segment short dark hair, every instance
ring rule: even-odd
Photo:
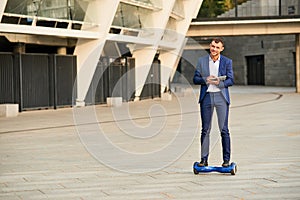
[[[213,40],[216,44],[217,43],[221,42],[224,48],[225,45],[224,40],[222,38],[216,37],[217,38],[212,38],[212,42]]]

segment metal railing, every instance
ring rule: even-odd
[[[40,26],[44,27],[59,28],[67,29],[80,30],[88,30],[99,25],[87,22],[73,20],[42,17],[27,15],[16,14],[10,13],[4,13],[2,18],[1,23],[14,24],[19,25]]]
[[[218,20],[230,20],[249,19],[284,18],[300,18],[300,1],[296,0],[252,0],[244,1],[240,4],[238,0],[233,0],[234,4],[233,8],[229,9],[225,6],[214,9],[216,10],[211,10],[211,12],[201,12],[201,9],[208,9],[203,6],[201,8],[198,17],[194,21]],[[205,5],[206,0],[204,0],[202,5]]]

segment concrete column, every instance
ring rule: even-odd
[[[100,1],[90,1],[87,9],[86,10],[85,22],[92,23],[96,25],[93,29],[95,32],[99,32],[99,39],[94,40],[78,39],[74,54],[77,56],[77,93],[76,106],[84,106],[85,104],[84,100],[91,82],[98,62],[105,43],[105,39],[106,39],[116,11],[118,7],[119,0],[102,0]],[[88,23],[83,25],[82,30],[87,29],[91,29]]]
[[[174,0],[167,0],[169,1],[164,1],[162,6],[162,10],[156,12],[152,12],[147,18],[144,22],[145,29],[153,30],[153,41],[155,41],[151,47],[137,48],[133,50],[133,56],[135,59],[135,84],[136,82],[135,89],[135,101],[139,100],[148,74],[158,49],[158,44],[161,39],[163,35],[165,30],[174,5],[176,1]]]
[[[1,0],[0,3],[0,22],[1,20],[3,15],[7,2],[7,0]]]
[[[179,61],[186,41],[185,37],[189,28],[192,18],[196,17],[200,8],[202,4],[202,0],[191,0],[189,1],[183,1],[183,7],[184,11],[183,13],[185,14],[184,19],[177,21],[176,22],[176,31],[171,35],[177,35],[176,40],[174,43],[176,48],[171,51],[166,51],[161,54],[160,54],[159,58],[161,61],[162,68],[161,73],[161,89],[162,93],[164,91],[164,87],[168,85],[168,81],[173,79]]]
[[[58,47],[57,52],[59,55],[66,55],[67,53],[67,48],[65,47]]]
[[[296,92],[299,93],[300,93],[300,34],[296,34]]]

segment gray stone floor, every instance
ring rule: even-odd
[[[193,163],[199,160],[199,137],[200,129],[199,108],[197,103],[198,89],[181,86],[180,93],[174,93],[171,101],[163,101],[155,99],[127,103],[123,103],[122,107],[114,108],[101,105],[82,108],[68,108],[53,110],[26,111],[13,118],[0,118],[0,199],[6,200],[15,199],[19,200],[48,199],[79,199],[83,200],[96,199],[259,199],[300,199],[300,94],[296,94],[294,88],[233,86],[231,90],[232,101],[230,113],[230,129],[232,140],[232,160],[238,164],[238,170],[236,175],[213,173],[194,175],[192,169]],[[213,128],[211,135],[211,149],[209,163],[216,166],[222,164],[219,133]],[[214,120],[213,127],[217,127]]]

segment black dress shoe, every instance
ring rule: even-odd
[[[224,161],[222,165],[222,167],[229,167],[230,163],[229,165],[229,161]]]
[[[198,167],[201,167],[208,166],[208,164],[207,160],[202,160],[198,163]]]

